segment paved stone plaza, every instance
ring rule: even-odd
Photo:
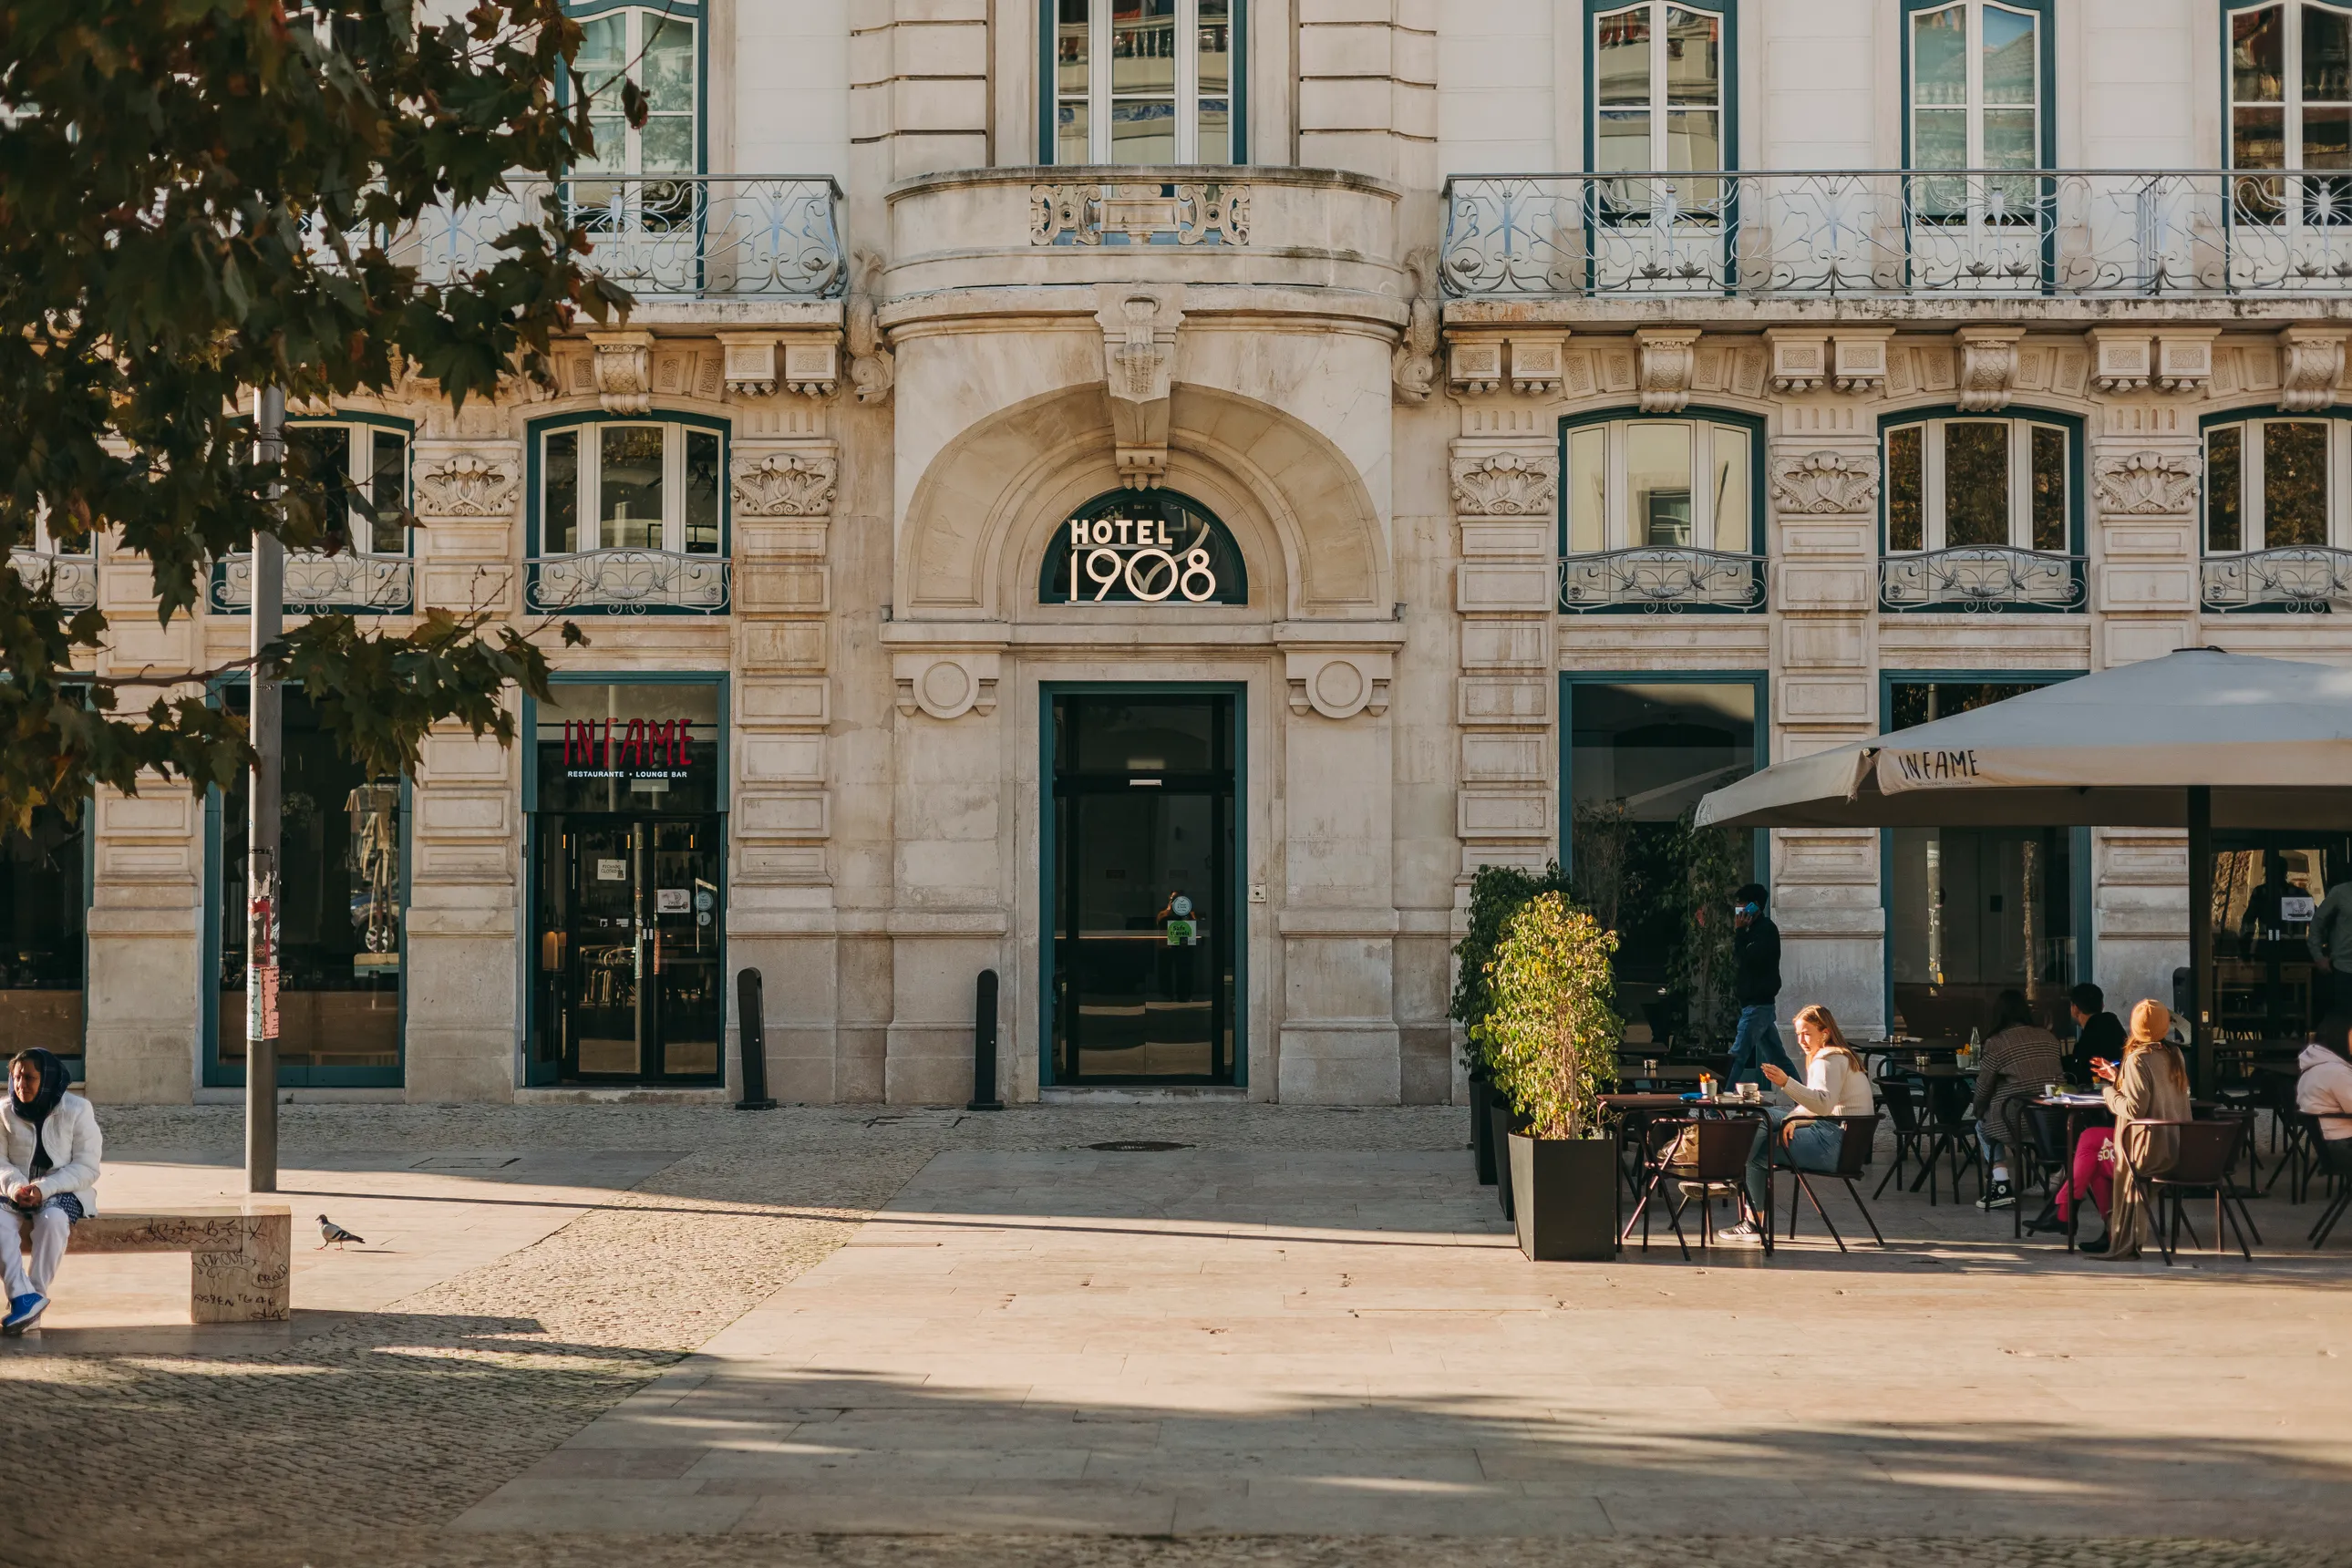
[[[761,1116],[670,1108],[288,1108],[287,1185],[299,1217],[295,1321],[281,1328],[190,1329],[182,1257],[71,1258],[47,1331],[0,1353],[0,1393],[19,1443],[71,1470],[37,1510],[17,1492],[0,1563],[230,1564],[1112,1563],[2352,1563],[2351,1237],[2317,1260],[2291,1248],[2312,1209],[2253,1205],[2272,1245],[2257,1258],[2104,1266],[2010,1242],[2007,1217],[1889,1195],[1877,1210],[1895,1246],[1840,1257],[1815,1226],[1768,1265],[1750,1250],[1684,1264],[1671,1247],[1603,1266],[1527,1265],[1469,1174],[1459,1110],[1327,1110],[1217,1105],[961,1113],[792,1110]],[[236,1188],[233,1110],[110,1111],[109,1204],[195,1200]],[[345,1253],[312,1251],[320,1209],[370,1239]],[[1091,1150],[1122,1141],[1187,1144],[1154,1152]]]

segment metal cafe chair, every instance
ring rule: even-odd
[[[1879,1247],[1887,1246],[1855,1184],[1866,1174],[1880,1118],[1876,1114],[1863,1116],[1830,1116],[1817,1119],[1840,1125],[1843,1131],[1837,1168],[1832,1173],[1810,1173],[1792,1164],[1786,1167],[1794,1177],[1787,1237],[1797,1235],[1800,1195],[1811,1202],[1842,1253],[1849,1250],[1818,1199],[1809,1177],[1817,1174],[1842,1181],[1862,1214]]]
[[[1702,1248],[1711,1247],[1713,1231],[1712,1199],[1724,1194],[1743,1192],[1748,1160],[1756,1137],[1769,1124],[1764,1118],[1741,1115],[1733,1117],[1664,1119],[1651,1123],[1651,1136],[1664,1139],[1659,1156],[1651,1163],[1644,1190],[1620,1238],[1621,1244],[1641,1224],[1643,1251],[1649,1249],[1649,1215],[1654,1203],[1663,1203],[1685,1261],[1689,1257],[1689,1242],[1681,1224],[1681,1213],[1695,1200],[1700,1208]],[[1766,1200],[1762,1215],[1763,1243],[1768,1257],[1772,1249],[1770,1175],[1768,1164]],[[1667,1185],[1696,1185],[1701,1191],[1696,1200],[1664,1193]]]
[[[2352,1204],[2352,1139],[2317,1140],[2316,1171],[2325,1173],[2332,1185],[2332,1195],[2309,1235],[2310,1245],[2315,1250],[2324,1246],[2334,1227]]]
[[[1894,1133],[1893,1163],[1872,1196],[1880,1198],[1890,1182],[1900,1184],[1906,1156],[1918,1163],[1924,1172],[1928,1169],[1924,1152],[1927,1132],[1920,1121],[1916,1088],[1913,1080],[1897,1075],[1882,1079],[1875,1087]],[[1929,1195],[1931,1205],[1937,1201],[1931,1180]]]
[[[2156,1234],[2165,1263],[2172,1262],[2185,1222],[2185,1198],[2210,1194],[2215,1204],[2215,1251],[2224,1249],[2224,1224],[2235,1236],[2243,1257],[2251,1262],[2247,1236],[2254,1227],[2231,1184],[2230,1175],[2240,1156],[2242,1142],[2250,1134],[2250,1121],[2234,1115],[2199,1121],[2135,1121],[2128,1123],[2128,1136],[2137,1144],[2131,1153],[2136,1168],[2143,1160],[2158,1130],[2170,1130],[2176,1146],[2173,1160],[2165,1171],[2137,1176],[2149,1194]],[[2199,1240],[2190,1226],[2190,1242]]]
[[[1963,1076],[1930,1076],[1922,1081],[1929,1114],[1924,1127],[1927,1136],[1927,1179],[1933,1184],[1935,1161],[1941,1155],[1949,1161],[1954,1202],[1959,1202],[1962,1174],[1973,1168],[1977,1173],[1980,1195],[1985,1188],[1985,1172],[1981,1164],[1971,1109],[1974,1084]]]
[[[2029,1102],[2021,1107],[2023,1138],[2012,1152],[2021,1161],[2019,1194],[2021,1201],[2012,1207],[2013,1237],[2023,1237],[2023,1197],[2026,1188],[2038,1186],[2045,1205],[2053,1204],[2057,1186],[2071,1181],[2074,1151],[2067,1141],[2072,1123],[2064,1107]]]

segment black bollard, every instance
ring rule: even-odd
[[[746,967],[738,973],[739,1029],[743,1096],[734,1106],[740,1110],[774,1109],[778,1101],[768,1096],[765,1079],[764,1019],[761,973],[757,968]]]
[[[967,1110],[1003,1110],[1003,1105],[997,1096],[998,976],[994,969],[982,971],[978,976],[973,1030],[974,1069],[974,1098],[967,1104]]]

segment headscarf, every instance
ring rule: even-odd
[[[2147,1049],[2162,1052],[2161,1065],[2178,1086],[2186,1093],[2188,1083],[2185,1060],[2168,1038],[2174,1018],[2169,1009],[2155,999],[2142,999],[2132,1011],[2125,1054],[2126,1060],[2132,1054]]]
[[[36,1145],[27,1173],[37,1179],[53,1168],[53,1163],[42,1144],[43,1123],[68,1089],[70,1076],[61,1059],[46,1048],[35,1047],[17,1054],[10,1063],[9,1102],[18,1117],[36,1130]],[[37,1082],[35,1093],[30,1100],[18,1097],[15,1086],[15,1066],[28,1061],[37,1068]]]

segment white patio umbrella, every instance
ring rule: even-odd
[[[2212,881],[2211,827],[2352,829],[2352,669],[2195,649],[2066,680],[1958,715],[1771,766],[1704,797],[1695,814],[1699,826],[1801,828],[2004,826],[2184,827],[2189,833],[2189,909],[2210,909]],[[2210,1081],[2210,1002],[2215,994],[2210,920],[2191,919],[2191,1022],[2200,1087]]]
[[[1696,814],[1700,826],[1793,827],[2027,826],[2189,826],[2191,789],[2210,791],[2211,826],[2352,828],[2352,670],[2198,648],[2062,681],[1971,711],[1774,765],[1704,796]]]

